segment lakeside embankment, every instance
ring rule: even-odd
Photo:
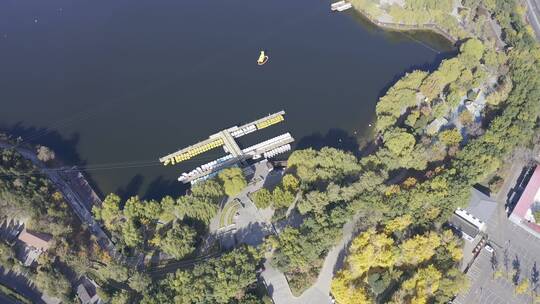
[[[405,32],[412,31],[431,31],[442,36],[454,45],[458,40],[458,38],[453,36],[447,31],[435,23],[412,24],[408,24],[396,22],[386,21],[382,18],[378,18],[374,16],[369,13],[364,9],[353,4],[354,11],[367,20],[373,24],[383,29],[395,31],[401,31]]]

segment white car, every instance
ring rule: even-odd
[[[491,246],[487,245],[486,244],[484,248],[488,251],[488,252],[493,254],[494,250]]]

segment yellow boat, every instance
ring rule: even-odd
[[[258,57],[257,64],[260,65],[264,65],[268,60],[269,58],[266,54],[265,56],[265,51],[261,51],[260,54],[259,59]]]

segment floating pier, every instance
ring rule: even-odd
[[[348,2],[342,0],[331,4],[331,10],[340,12],[352,8],[352,4]]]
[[[208,163],[202,165],[189,172],[183,173],[177,180],[186,183],[194,183],[198,181],[206,179],[216,174],[222,169],[236,165],[250,159],[256,159],[262,157],[271,158],[277,155],[291,150],[291,143],[295,141],[289,132],[262,142],[244,149],[241,149],[235,139],[245,135],[271,126],[284,121],[285,111],[280,111],[257,120],[240,126],[234,126],[212,135],[207,139],[188,147],[184,148],[160,158],[159,161],[165,165],[173,165],[192,158],[207,151],[220,147],[227,153],[227,155]]]

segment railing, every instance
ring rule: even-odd
[[[453,43],[455,43],[459,40],[453,36],[446,30],[441,27],[435,23],[413,24],[408,24],[393,22],[384,22],[380,21],[367,12],[355,6],[355,10],[357,11],[374,24],[378,26],[390,29],[399,30],[429,30],[434,31]]]

